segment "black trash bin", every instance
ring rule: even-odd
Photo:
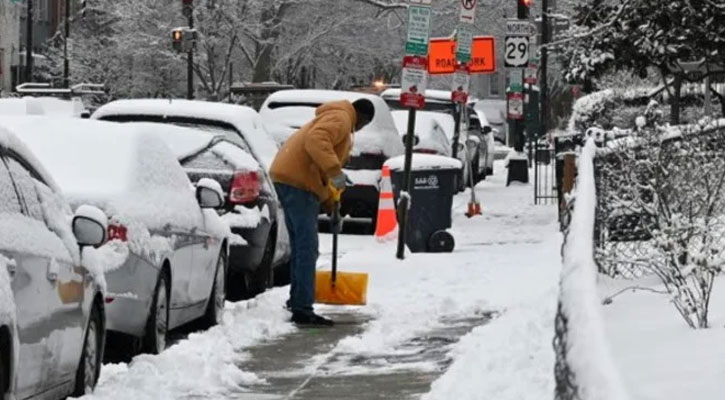
[[[452,252],[456,243],[453,237],[447,230],[452,225],[452,207],[453,197],[457,190],[456,185],[462,166],[459,160],[447,157],[427,154],[414,154],[411,172],[411,202],[406,230],[406,244],[411,252]],[[404,185],[404,155],[390,160],[385,164],[390,167],[393,190],[396,204],[399,202],[401,189]]]

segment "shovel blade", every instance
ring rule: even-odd
[[[332,285],[332,280],[331,271],[316,271],[315,298],[316,303],[338,305],[366,305],[367,295],[368,274],[364,273],[337,272],[336,277],[335,286]]]

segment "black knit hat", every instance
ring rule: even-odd
[[[373,103],[368,99],[362,98],[357,100],[352,103],[358,116],[358,120],[364,120],[368,122],[372,121],[375,114],[375,109]]]

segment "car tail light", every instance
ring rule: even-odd
[[[256,171],[249,172],[245,171],[243,172],[237,172],[234,176],[229,193],[229,202],[233,204],[241,204],[253,202],[258,199],[260,193],[261,183],[260,185],[259,173]]]
[[[415,153],[430,154],[437,154],[439,153],[435,150],[429,149],[415,149],[414,151]]]
[[[108,224],[108,240],[119,240],[124,242],[127,241],[127,229],[125,226],[118,224]]]

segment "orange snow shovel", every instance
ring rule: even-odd
[[[331,221],[333,236],[332,263],[332,267],[331,271],[316,271],[315,294],[315,301],[319,303],[337,305],[366,305],[367,295],[368,274],[364,273],[340,272],[337,271],[337,260],[338,240],[340,216],[340,203],[342,191],[330,186],[330,189],[333,195],[334,209]]]

